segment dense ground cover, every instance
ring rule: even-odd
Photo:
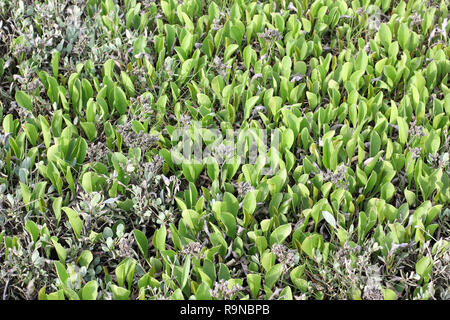
[[[449,171],[450,62],[448,1],[330,0],[303,1],[101,0],[0,0],[0,294],[5,299],[450,299],[450,186]]]

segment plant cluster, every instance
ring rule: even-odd
[[[450,91],[448,85],[450,64],[448,0],[430,1],[353,0],[275,1],[129,0],[1,0],[0,9],[0,292],[3,299],[144,299],[450,299],[450,134]]]

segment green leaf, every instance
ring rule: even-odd
[[[256,62],[257,56],[256,51],[250,46],[252,45],[248,45],[243,51],[244,65],[245,63],[246,69],[249,69],[251,64]]]
[[[416,264],[416,272],[427,282],[430,276],[432,271],[433,263],[432,259],[428,256],[423,256]]]
[[[148,260],[148,240],[144,233],[141,231],[137,229],[134,229],[133,232],[135,239],[140,250],[146,260]]]
[[[430,176],[426,177],[419,175],[417,180],[422,193],[423,199],[428,199],[434,190],[435,188],[434,180],[433,182],[430,178]]]
[[[322,211],[323,218],[335,229],[336,229],[337,224],[335,219],[333,215],[330,212],[326,211]]]
[[[58,198],[54,198],[52,204],[52,208],[55,215],[57,221],[57,225],[59,224],[61,217],[61,215],[62,199],[63,201],[62,197],[56,197]]]
[[[438,152],[440,145],[440,139],[439,134],[437,134],[435,130],[432,130],[427,138],[425,142],[425,148],[427,153],[429,153],[434,154]]]
[[[47,300],[65,300],[64,291],[65,290],[61,289],[55,292],[51,293],[50,292],[47,296]]]
[[[45,292],[46,288],[46,286],[44,286],[39,290],[38,295],[38,300],[48,300],[48,297]]]
[[[237,230],[236,223],[236,219],[234,215],[228,212],[225,211],[220,213],[220,219],[224,225],[225,227],[226,234],[231,238],[235,238],[236,234],[236,228]]]
[[[23,158],[23,154],[24,152],[23,148],[20,148],[18,143],[19,139],[15,139],[12,137],[9,138],[9,143],[12,150],[13,150],[14,154],[17,158],[21,160]]]
[[[256,193],[257,192],[253,191],[246,194],[243,201],[243,209],[248,213],[252,215],[256,208]]]
[[[81,234],[83,224],[81,219],[76,211],[68,207],[63,207],[62,209],[66,214],[68,216],[69,222],[75,234],[77,239],[79,239]]]
[[[309,106],[310,109],[313,110],[315,109],[319,102],[319,98],[321,98],[316,94],[312,92],[308,91],[307,90],[306,94]]]
[[[380,150],[381,145],[381,141],[380,137],[376,131],[372,131],[370,138],[370,157],[374,157]]]
[[[180,287],[183,288],[185,287],[188,281],[190,273],[191,263],[191,259],[190,255],[187,255],[183,267],[181,280]]]
[[[219,166],[217,161],[215,158],[211,157],[210,156],[207,160],[207,173],[209,178],[213,181],[218,179],[220,172]]]
[[[287,78],[289,78],[291,73],[292,63],[292,61],[290,57],[288,56],[284,56],[281,63],[281,75]]]
[[[294,142],[295,138],[293,130],[289,128],[285,129],[282,134],[282,139],[281,143],[282,147],[282,150],[289,149],[291,148]]]
[[[187,59],[182,63],[181,70],[181,78],[187,77],[191,72],[193,67],[193,60],[191,59]]]
[[[26,205],[30,202],[31,198],[31,193],[29,188],[28,185],[25,184],[21,182],[19,182],[21,192],[23,201],[25,204]]]
[[[227,62],[231,56],[239,47],[237,44],[229,44],[225,50],[224,55],[224,61]]]
[[[18,91],[16,91],[15,98],[15,99],[19,106],[24,108],[30,111],[32,111],[33,107],[32,106],[32,102],[30,96],[24,92],[20,90]]]
[[[135,94],[135,88],[133,83],[131,79],[126,72],[122,71],[121,70],[121,75],[122,83],[126,90],[129,96],[133,97]]]
[[[337,169],[336,168],[332,168],[332,160],[333,154],[335,151],[333,145],[333,144],[330,138],[328,138],[324,140],[323,151],[323,158],[322,156],[323,165],[324,165],[326,169],[333,170]]]
[[[5,133],[14,133],[15,129],[15,122],[12,113],[8,113],[3,119],[2,125]]]
[[[197,289],[195,293],[196,300],[212,300],[212,298],[210,292],[210,287],[206,282],[202,282]]]
[[[261,287],[261,276],[258,274],[247,274],[247,282],[249,285],[250,291],[252,295],[253,298],[256,299],[258,298],[258,294]]]
[[[79,258],[78,257],[78,262],[80,266],[85,266],[83,267],[89,268],[89,266],[93,259],[93,254],[88,250],[83,250]]]
[[[389,202],[395,194],[396,190],[395,186],[390,182],[387,182],[381,186],[381,198],[385,200],[387,201],[385,202]]]
[[[397,296],[395,292],[396,291],[394,291],[390,289],[386,289],[382,288],[382,289],[384,296],[384,300],[397,300]]]
[[[58,77],[59,69],[59,63],[61,52],[59,51],[55,51],[52,53],[51,62],[52,70],[53,74],[56,78]]]
[[[199,225],[198,227],[199,219],[199,214],[195,211],[191,209],[186,209],[182,211],[182,215],[183,221],[192,231],[197,232]]]
[[[54,77],[50,76],[48,76],[47,79],[49,86],[48,91],[47,89],[47,94],[50,99],[52,103],[58,103],[59,91],[59,86],[57,81]]]
[[[70,300],[80,300],[80,298],[78,294],[74,290],[67,286],[63,288],[64,293],[69,299]]]
[[[349,76],[350,76],[353,69],[353,63],[351,62],[346,62],[342,65],[342,69],[340,75],[342,79],[344,82],[348,80]]]
[[[255,241],[259,254],[262,255],[264,251],[267,247],[267,241],[266,237],[262,236],[257,236],[256,240]]]
[[[36,127],[33,124],[29,123],[25,123],[23,127],[27,137],[30,142],[33,146],[35,146],[37,142],[38,134]]]
[[[120,115],[122,115],[126,113],[128,108],[128,102],[126,96],[124,92],[120,87],[116,86],[114,89],[114,105],[115,109],[119,112]]]
[[[379,28],[378,33],[379,38],[381,43],[385,49],[388,49],[390,44],[392,40],[392,34],[390,29],[388,25],[384,23],[382,23]]]
[[[403,117],[397,117],[397,121],[399,133],[399,140],[401,144],[405,144],[407,141],[409,128],[408,125]]]
[[[245,31],[245,27],[242,27],[242,25],[233,25],[230,30],[230,35],[232,39],[236,41],[239,45],[241,45],[242,39]],[[240,23],[242,24],[241,21]]]
[[[268,288],[271,289],[280,278],[282,274],[283,270],[283,267],[281,263],[280,263],[271,267],[269,271],[266,273],[265,278],[265,283]]]
[[[281,109],[282,103],[283,101],[281,97],[275,96],[269,98],[269,109],[270,110],[273,117],[274,117],[279,113],[277,112]]]
[[[136,261],[134,259],[130,258],[126,258],[116,267],[115,272],[117,282],[121,287],[124,286],[125,280],[127,281],[128,285],[128,289],[130,289],[132,284],[135,269],[136,265]]]
[[[50,131],[49,124],[45,117],[44,117],[41,115],[39,115],[39,118],[42,132],[45,145],[45,147],[48,149],[50,147],[52,136]]]
[[[134,55],[145,53],[145,49],[147,44],[147,40],[145,36],[140,36],[134,41],[133,46],[133,51]]]
[[[52,238],[52,242],[54,246],[58,256],[59,260],[64,264],[66,259],[67,253],[64,247],[57,242],[58,241]]]
[[[305,269],[305,265],[304,264],[296,267],[290,272],[290,278],[295,287],[299,289],[303,292],[306,292],[308,288],[308,284],[307,281],[302,278],[303,273]]]
[[[81,122],[80,124],[87,137],[89,141],[93,141],[97,136],[97,130],[95,124],[91,122]]]
[[[239,203],[235,196],[232,194],[226,191],[223,197],[222,210],[222,211],[226,211],[230,213],[234,216],[236,217],[238,213],[239,209]]]
[[[277,228],[271,233],[270,238],[270,246],[271,246],[276,243],[278,244],[282,244],[285,239],[289,236],[292,230],[292,228],[291,224],[283,224]]]
[[[112,284],[110,287],[111,287],[112,294],[113,296],[113,300],[129,300],[130,292],[131,294],[130,290],[128,290],[122,287]]]
[[[318,250],[318,249],[320,245],[320,237],[318,234],[314,234],[309,236],[304,239],[302,244],[301,245],[303,252],[305,252],[312,260],[314,257],[314,251]]]
[[[198,93],[197,96],[197,101],[199,105],[199,106],[203,106],[209,109],[211,105],[211,101],[209,97],[207,95],[200,93]]]
[[[98,289],[98,284],[96,280],[92,280],[88,282],[87,282],[85,286],[83,287],[81,295],[83,301],[84,300],[95,300],[97,299]]]
[[[186,163],[188,162],[183,162],[182,164],[182,168],[183,174],[188,181],[194,183],[202,171],[204,167],[205,166],[201,163],[197,162]]]
[[[30,233],[32,241],[36,244],[36,243],[39,238],[40,231],[38,227],[33,221],[29,220],[26,222],[25,229]]]
[[[250,116],[252,110],[255,105],[258,101],[259,100],[259,96],[254,96],[249,98],[248,98],[245,103],[244,112],[244,117],[243,121],[247,120]]]
[[[398,41],[402,50],[407,50],[408,48],[408,44],[410,37],[411,37],[409,28],[408,28],[407,24],[403,23],[399,25],[398,32]]]
[[[155,233],[153,239],[153,244],[155,248],[161,251],[161,250],[165,250],[165,247],[167,232],[166,228],[163,224]]]
[[[58,277],[62,284],[65,286],[68,278],[68,275],[66,269],[62,263],[58,261],[55,261],[54,263]]]

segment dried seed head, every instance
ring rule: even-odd
[[[416,120],[413,120],[410,124],[409,135],[415,137],[419,138],[426,135],[423,131],[423,127],[416,124]]]
[[[134,239],[132,235],[130,234],[128,234],[128,235],[121,238],[119,242],[119,248],[118,252],[119,256],[124,257],[133,257],[134,251],[133,253],[132,246]]]
[[[237,186],[238,195],[242,197],[246,195],[248,193],[254,190],[254,188],[251,184],[246,181],[247,182],[242,183],[241,181]]]
[[[158,155],[157,155],[153,157],[153,161],[151,162],[143,162],[138,170],[138,173],[144,177],[153,177],[157,175],[162,166],[164,162],[164,158]]]
[[[181,115],[180,118],[180,123],[184,126],[182,127],[187,127],[191,125],[192,121],[191,122],[191,117],[188,115]]]
[[[296,261],[295,260],[295,250],[289,250],[285,245],[275,244],[274,244],[271,249],[271,250],[275,255],[277,259],[283,266],[283,268],[284,272],[288,271],[291,267],[295,265]]]
[[[273,40],[277,41],[282,39],[282,35],[281,34],[278,30],[274,29],[268,29],[266,28],[264,32],[258,34],[261,38],[267,41],[271,41]]]
[[[221,279],[221,280],[215,283],[214,288],[210,290],[210,293],[213,298],[218,299],[231,300],[235,294],[243,290],[243,287],[237,284],[232,286],[233,287],[229,288],[228,281]]]
[[[419,14],[415,13],[415,14],[410,15],[411,22],[410,23],[410,28],[416,25],[421,25],[423,20],[421,16]]]
[[[221,29],[222,27],[223,29],[223,25],[219,19],[214,19],[213,22],[211,29],[216,31]]]
[[[159,141],[159,137],[156,135],[151,135],[140,130],[137,134],[132,128],[130,122],[117,126],[117,131],[122,137],[124,144],[128,146],[128,147],[132,147],[136,148],[137,147],[141,148],[142,152],[145,153],[148,149],[152,147]]]
[[[322,171],[321,173],[324,182],[330,182],[338,187],[343,188],[348,188],[348,182],[346,182],[346,178],[345,175],[347,170],[345,166],[341,164],[334,173],[330,170],[325,171],[327,172]]]
[[[305,77],[301,74],[295,74],[291,77],[290,82],[296,82],[301,80]]]
[[[102,163],[106,161],[109,150],[105,143],[103,141],[99,141],[97,142],[89,145],[87,151],[87,155],[86,155],[89,162],[98,162]]]
[[[223,77],[224,77],[227,75],[227,71],[232,67],[224,63],[223,58],[217,56],[213,59],[213,63],[212,66],[216,71],[217,73]]]
[[[357,15],[361,15],[365,13],[366,12],[363,7],[360,7],[356,9],[355,12]]]
[[[288,9],[289,11],[297,13],[298,11],[294,4],[291,2],[288,4]]]
[[[190,243],[184,246],[183,247],[181,251],[182,254],[184,255],[188,255],[199,256],[203,247],[203,245],[199,242],[190,242]]]
[[[369,285],[364,288],[363,298],[367,300],[384,300],[384,296],[383,291],[382,291],[380,286],[374,285]]]
[[[416,147],[411,149],[412,157],[413,160],[419,158],[421,154],[422,149],[420,147]]]
[[[234,150],[233,146],[226,146],[226,145],[222,143],[218,146],[217,146],[213,152],[213,156],[215,157],[218,163],[218,164],[222,164],[228,159],[232,156],[233,156]]]

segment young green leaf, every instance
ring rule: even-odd
[[[276,243],[278,244],[282,244],[287,237],[291,234],[292,228],[291,224],[283,224],[277,228],[271,233],[270,238],[270,246],[271,246]]]
[[[148,260],[149,256],[148,255],[148,248],[149,250],[148,244],[148,240],[144,233],[141,231],[137,229],[134,229],[133,232],[135,239],[140,250],[146,260]]]
[[[330,212],[326,211],[322,211],[323,218],[334,228],[332,229],[336,229],[337,223],[336,224],[336,219],[334,217]]]
[[[409,128],[407,123],[405,119],[402,117],[397,117],[397,121],[399,134],[399,140],[401,144],[405,144],[407,141]]]
[[[282,274],[283,270],[283,265],[280,263],[273,266],[270,269],[266,274],[265,277],[265,282],[268,288],[271,289],[280,278]]]
[[[68,207],[63,207],[62,209],[66,214],[68,216],[69,222],[74,232],[77,239],[79,239],[81,234],[83,224],[81,219],[76,211]]]
[[[31,98],[28,94],[20,90],[18,91],[16,91],[15,98],[16,101],[19,106],[24,108],[30,111],[32,111],[33,108]]]
[[[384,48],[388,49],[390,44],[392,40],[392,34],[390,29],[388,25],[384,23],[381,23],[378,32],[378,34],[380,41]]]
[[[180,287],[183,288],[185,287],[188,281],[190,273],[191,263],[191,259],[190,255],[187,255],[183,266]]]
[[[261,287],[261,276],[258,274],[249,274],[251,273],[247,274],[247,282],[249,285],[250,291],[252,295],[253,298],[256,299],[258,298],[258,293]]]
[[[81,296],[83,300],[95,300],[97,299],[98,289],[98,284],[96,280],[92,280],[88,282],[87,282],[83,288],[82,291]]]
[[[153,239],[153,244],[155,248],[161,251],[161,250],[165,250],[165,247],[167,232],[166,228],[163,224],[155,233]]]

